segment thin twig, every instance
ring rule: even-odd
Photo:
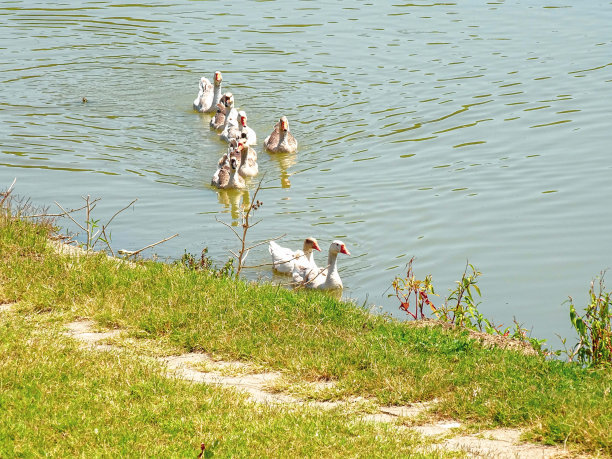
[[[64,215],[68,216],[72,221],[84,231],[86,231],[86,229],[75,220],[70,214],[70,213],[65,210],[60,204],[55,201],[55,204],[59,207],[64,211]],[[86,207],[85,205],[83,208]]]
[[[7,190],[3,193],[4,195],[3,199],[0,202],[0,207],[2,207],[9,196],[12,193],[13,189],[13,188],[16,182],[16,176],[13,181]]]
[[[177,232],[176,234],[154,243],[146,246],[136,251],[119,250],[118,253],[125,255],[128,257],[134,256],[147,249],[153,247],[157,245],[165,242],[179,235]]]
[[[106,224],[107,225],[103,225],[103,228],[108,227],[115,217],[119,214],[127,209],[135,203],[138,199],[136,198],[129,204],[120,210],[115,213]]]
[[[236,236],[237,238],[241,240],[241,238],[239,234],[237,232],[232,226],[227,223],[220,220],[215,216],[215,220],[220,223],[226,226],[231,229]]]
[[[286,233],[282,235],[274,238],[267,239],[253,245],[246,248],[246,250],[249,250],[258,246],[262,245],[271,241],[277,240],[281,238],[286,236]]]
[[[105,231],[106,227],[104,225],[102,228],[102,234],[104,235],[104,239],[103,240],[106,244],[111,253],[112,256],[115,257],[115,254],[109,242],[109,237],[107,236]]]
[[[77,212],[84,209],[86,205],[82,206],[82,207],[61,213],[57,214],[46,214],[48,213],[43,214],[31,215],[24,216],[21,218],[31,218],[52,217],[61,217],[67,215],[67,214]]]

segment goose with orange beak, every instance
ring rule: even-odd
[[[207,78],[202,77],[200,81],[200,90],[197,97],[194,101],[194,109],[201,113],[214,113],[217,109],[217,105],[221,98],[221,91],[222,75],[220,71],[216,71],[213,78],[213,84],[211,84]]]
[[[229,142],[231,139],[230,131],[236,128],[238,124],[238,112],[234,104],[234,98],[232,93],[228,92],[229,93],[225,93],[225,120],[222,132],[221,131],[220,138],[223,140]]]
[[[345,254],[350,256],[350,253],[343,242],[339,240],[336,240],[331,243],[328,253],[327,269],[322,269],[318,271],[311,270],[302,280],[302,282],[306,287],[324,290],[338,290],[344,287],[337,268],[337,258],[338,254]],[[297,280],[295,275],[293,280]]]
[[[244,178],[257,176],[258,172],[258,165],[256,161],[249,153],[249,149],[248,145],[244,143],[239,141],[236,149],[240,154],[240,165],[238,171],[239,175]]]
[[[272,132],[264,141],[264,146],[269,152],[276,153],[292,153],[297,151],[298,143],[294,136],[289,132],[289,123],[286,116],[282,116]]]
[[[273,268],[280,273],[291,274],[296,270],[301,271],[316,269],[313,256],[313,250],[320,251],[316,238],[309,237],[304,240],[302,250],[293,250],[281,246],[274,241],[269,241],[269,252],[272,258]]]

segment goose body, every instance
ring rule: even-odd
[[[234,158],[230,158],[230,174],[227,185],[223,188],[228,189],[243,189],[247,186],[244,180],[238,173],[238,161]]]
[[[343,288],[343,284],[337,269],[337,257],[339,253],[350,255],[350,253],[343,242],[339,240],[336,240],[331,243],[328,254],[328,264],[327,269],[320,270],[314,269],[308,272],[303,281],[307,287],[325,290],[337,290]],[[294,276],[295,281],[297,276]]]
[[[214,113],[216,110],[221,97],[221,91],[222,75],[220,71],[215,71],[212,85],[206,77],[201,77],[199,85],[199,91],[198,95],[194,101],[193,106],[195,110],[201,113]]]
[[[238,169],[238,174],[244,178],[248,177],[252,177],[258,174],[258,165],[256,161],[253,157],[249,155],[249,146],[239,142],[236,150],[240,152],[240,165]]]
[[[274,241],[269,241],[269,252],[272,258],[273,268],[280,273],[288,274],[292,274],[295,270],[302,271],[310,270],[314,266],[313,249],[321,251],[315,238],[308,237],[304,241],[302,250],[293,250],[281,246]]]
[[[225,119],[223,129],[220,135],[221,139],[229,142],[231,140],[230,131],[238,126],[238,112],[234,106],[234,99],[232,93],[225,93],[226,100],[225,105]]]
[[[282,116],[279,122],[275,126],[272,132],[264,141],[264,147],[269,151],[275,153],[292,153],[296,151],[298,146],[298,143],[294,136],[289,131],[289,124],[286,117]]]
[[[229,181],[230,173],[230,169],[229,160],[222,158],[223,162],[220,161],[218,168],[215,172],[213,176],[210,184],[218,188],[226,188]]]
[[[193,103],[193,107],[195,111],[202,112],[202,108],[211,104],[213,99],[213,86],[210,82],[206,77],[201,77],[199,84],[199,91],[197,96]]]
[[[257,142],[257,135],[254,130],[247,125],[247,117],[245,111],[242,110],[238,112],[238,126],[230,131],[230,136],[239,140],[244,140],[250,145],[255,145]]]
[[[219,103],[217,104],[215,113],[210,121],[210,128],[217,131],[221,131],[224,128],[226,115],[226,106],[225,108],[226,97],[224,94],[220,99]]]

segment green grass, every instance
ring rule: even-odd
[[[199,384],[194,384],[165,377],[158,365],[120,354],[80,350],[73,340],[62,335],[58,326],[49,326],[47,318],[36,316],[28,318],[6,313],[0,316],[0,442],[0,457],[197,457],[202,441],[216,457],[286,457],[291,454],[300,457],[357,457],[367,451],[374,451],[381,457],[411,456],[432,457],[414,452],[418,438],[408,435],[398,436],[390,427],[364,423],[347,424],[342,413],[320,412],[305,408],[277,408],[249,403],[242,394]]]
[[[439,328],[418,328],[381,316],[374,316],[350,303],[340,302],[320,292],[294,292],[272,285],[257,285],[230,278],[219,278],[173,265],[149,262],[133,268],[99,255],[75,259],[55,254],[46,244],[47,231],[22,221],[4,219],[0,224],[0,300],[18,301],[21,314],[46,313],[51,323],[68,321],[78,317],[91,317],[104,326],[127,328],[134,337],[157,341],[185,351],[205,351],[225,358],[248,361],[264,367],[281,371],[287,381],[334,381],[334,388],[325,391],[325,398],[368,397],[382,404],[402,404],[416,401],[439,400],[434,415],[440,418],[451,417],[478,427],[524,427],[529,438],[546,443],[563,443],[591,453],[612,454],[612,401],[610,395],[612,376],[610,370],[588,371],[575,365],[498,349],[485,349],[462,332],[445,331]],[[176,382],[163,382],[159,376],[157,384],[169,393]]]

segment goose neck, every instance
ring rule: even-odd
[[[220,101],[221,97],[221,85],[220,83],[214,85],[213,102],[212,106],[215,108]]]
[[[328,278],[337,273],[337,258],[338,254],[335,252],[329,252],[328,257]]]

